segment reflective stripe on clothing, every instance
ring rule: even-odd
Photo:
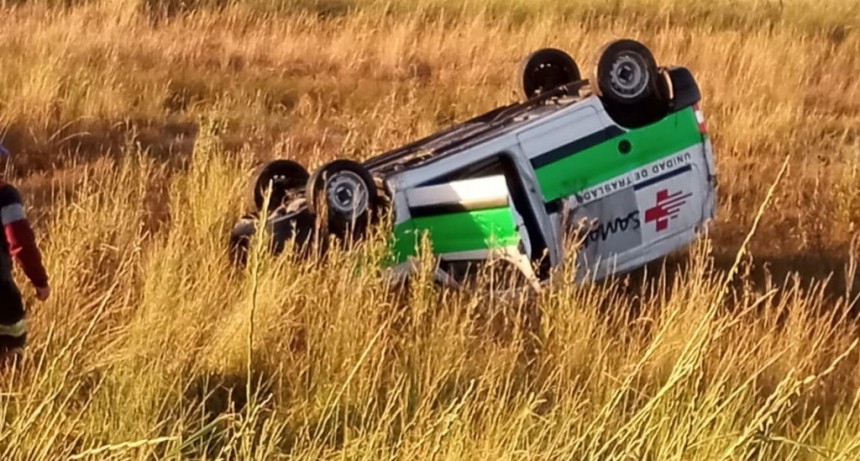
[[[14,222],[23,220],[26,218],[25,211],[21,203],[15,203],[13,204],[7,205],[0,208],[0,222],[4,226]]]
[[[6,325],[0,324],[0,336],[4,336],[8,337],[17,338],[22,337],[26,332],[26,323],[25,319],[22,319],[17,322],[11,325]]]

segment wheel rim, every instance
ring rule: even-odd
[[[281,174],[276,174],[269,178],[272,183],[273,188],[282,188],[282,189],[287,187],[289,177],[285,175]]]
[[[284,193],[289,186],[289,177],[285,175],[280,174],[278,175],[271,175],[264,178],[259,185],[260,191],[264,196],[267,190],[271,190],[272,198],[276,197],[277,194]]]
[[[258,191],[257,206],[261,207],[265,199],[267,192],[269,195],[269,208],[276,208],[282,204],[287,195],[287,190],[289,186],[289,177],[284,175],[270,175],[261,179],[258,183]]]
[[[350,171],[343,171],[334,174],[327,182],[326,189],[327,204],[336,214],[347,217],[359,216],[365,212],[368,204],[368,192],[367,187],[360,175]]]
[[[300,166],[291,162],[284,162],[276,161],[270,163],[264,167],[257,177],[254,187],[253,193],[254,203],[258,210],[262,207],[267,193],[270,194],[269,209],[271,210],[280,207],[289,198],[291,190],[301,186],[307,181],[307,172]]]
[[[548,52],[550,50],[543,50],[532,55],[525,61],[522,73],[524,94],[529,98],[544,92],[579,79],[578,70],[575,64],[564,57]]]
[[[535,68],[533,73],[535,80],[543,83],[539,86],[544,89],[560,85],[565,81],[566,73],[564,68],[552,62],[545,62],[547,63],[542,63]]]
[[[646,91],[649,77],[644,64],[639,57],[631,53],[625,53],[620,55],[614,60],[610,73],[610,85],[614,92],[621,97],[629,99],[635,98],[641,95]]]

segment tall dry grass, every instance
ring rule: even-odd
[[[435,0],[419,4],[304,0],[278,4],[204,2],[165,21],[142,12],[139,2],[81,2],[73,7],[33,1],[3,8],[8,18],[0,34],[0,115],[25,197],[40,202],[33,212],[55,292],[51,301],[39,305],[25,288],[31,322],[31,343],[24,362],[0,374],[0,459],[523,459],[856,459],[860,453],[860,367],[855,316],[858,200],[860,86],[857,82],[857,5],[834,1],[812,10],[806,2],[673,3],[666,0],[600,1],[557,9],[549,2],[492,1],[481,5]],[[335,156],[362,158],[512,99],[518,58],[546,44],[566,49],[587,69],[599,45],[618,36],[635,36],[651,46],[660,61],[688,65],[700,80],[721,176],[719,219],[711,236],[663,271],[659,264],[629,279],[584,286],[571,285],[573,259],[554,275],[552,287],[535,300],[501,298],[486,290],[441,292],[421,278],[406,291],[390,285],[376,269],[383,243],[379,237],[318,262],[268,258],[258,252],[242,270],[227,265],[225,235],[242,207],[247,172],[255,159],[292,155],[312,167]],[[770,263],[773,277],[756,274],[748,263]],[[755,225],[748,249],[735,264],[739,248]],[[772,195],[767,195],[783,164],[789,165]],[[836,267],[832,280],[811,276]]]
[[[376,236],[351,252],[337,252],[322,260],[299,262],[264,256],[259,245],[244,270],[227,265],[223,238],[239,205],[246,158],[225,152],[216,138],[203,132],[185,173],[166,178],[168,171],[133,149],[122,161],[104,160],[68,195],[60,194],[46,229],[45,250],[56,296],[45,305],[31,301],[32,342],[24,362],[2,373],[0,446],[4,459],[238,459],[426,459],[854,459],[860,454],[858,332],[849,298],[828,299],[823,284],[805,288],[799,280],[773,280],[759,289],[725,279],[732,274],[713,265],[708,241],[697,246],[679,271],[654,273],[638,286],[615,283],[572,285],[572,259],[555,275],[551,288],[534,300],[501,298],[486,290],[463,292],[434,290],[426,277],[405,290],[390,285],[376,268],[383,242]],[[148,214],[156,206],[146,196],[163,186],[171,220],[153,230]]]

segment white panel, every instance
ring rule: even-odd
[[[622,272],[654,260],[687,245],[694,239],[695,231],[712,214],[713,188],[708,179],[707,163],[701,144],[649,164],[583,192],[580,203],[570,203],[573,217],[596,218],[594,231],[589,234],[589,242],[581,251],[583,270],[595,269],[595,264],[599,263],[598,278],[605,276],[614,270]]]
[[[527,129],[517,136],[527,158],[531,158],[601,130],[604,128],[595,108],[588,105],[583,105],[557,118],[545,122],[534,128]]]
[[[502,202],[506,203],[509,195],[504,175],[486,177],[456,181],[448,183],[406,190],[406,200],[410,207],[450,204],[458,204],[465,205],[492,202]]]

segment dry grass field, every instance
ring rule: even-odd
[[[638,0],[526,1],[381,0],[99,1],[4,1],[0,45],[0,135],[15,154],[12,175],[27,199],[52,279],[53,297],[40,304],[26,285],[31,341],[24,362],[0,371],[0,458],[4,460],[283,459],[860,460],[860,326],[857,319],[860,195],[860,3],[835,0]],[[651,46],[659,62],[689,66],[700,82],[720,176],[718,218],[708,239],[668,261],[605,284],[571,286],[572,259],[553,276],[553,285],[534,302],[499,298],[490,291],[441,291],[421,279],[406,292],[389,285],[373,267],[382,244],[380,237],[321,261],[297,263],[256,253],[245,270],[227,265],[225,237],[242,208],[249,170],[256,160],[292,156],[312,168],[333,157],[365,158],[516,98],[515,74],[520,59],[533,49],[550,45],[566,50],[589,72],[600,44],[624,35]]]

